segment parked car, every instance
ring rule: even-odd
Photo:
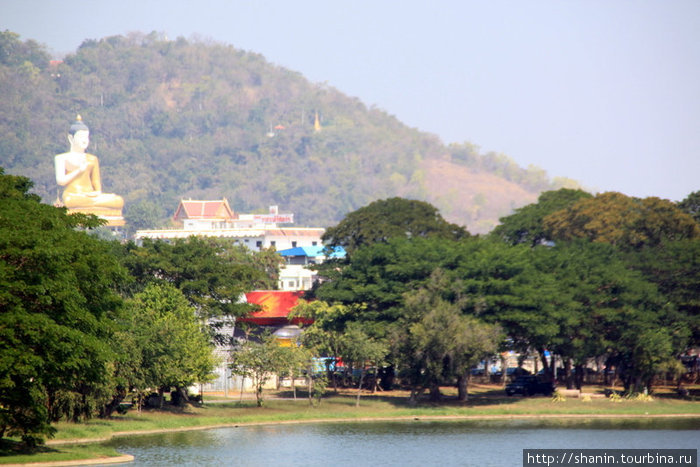
[[[551,396],[555,389],[555,384],[550,381],[544,381],[533,375],[528,375],[524,376],[519,376],[512,382],[506,385],[505,391],[508,396],[519,394],[526,396],[531,396],[537,394],[542,394],[546,396]]]
[[[506,377],[512,378],[524,375],[529,375],[530,373],[529,371],[523,368],[517,367],[508,367],[506,370]],[[498,370],[494,372],[493,371],[492,375],[500,377],[502,374],[502,370]]]

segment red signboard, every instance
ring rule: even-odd
[[[258,222],[265,223],[273,223],[277,224],[286,223],[293,223],[293,214],[254,214],[253,219]]]

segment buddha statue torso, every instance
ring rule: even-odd
[[[71,145],[71,151],[55,156],[56,179],[58,184],[65,187],[62,198],[64,204],[71,212],[81,212],[104,216],[121,217],[121,210],[124,203],[122,198],[115,194],[102,192],[99,163],[96,156],[85,152],[89,141],[88,129],[79,118],[71,127],[71,133],[68,138]]]

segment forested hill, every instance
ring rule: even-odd
[[[396,196],[425,200],[438,207],[446,219],[466,226],[473,233],[486,232],[514,208],[533,202],[541,191],[571,184],[569,179],[553,184],[541,169],[522,169],[503,154],[482,154],[470,143],[446,146],[435,136],[410,128],[380,109],[373,108],[326,85],[308,82],[301,74],[270,64],[260,55],[222,44],[163,39],[158,33],[117,36],[85,41],[75,53],[53,62],[45,47],[31,40],[23,41],[14,32],[0,32],[0,164],[9,173],[27,176],[35,182],[35,192],[50,204],[59,194],[54,176],[53,155],[68,150],[67,130],[79,112],[91,130],[90,152],[100,157],[104,190],[125,197],[125,214],[132,227],[149,228],[165,225],[181,198],[210,199],[226,197],[236,212],[263,211],[276,203],[283,212],[294,212],[298,225],[329,226],[339,221],[345,214],[378,199]]]

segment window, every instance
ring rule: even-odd
[[[295,241],[293,241],[291,242],[292,248],[296,248],[297,246],[297,242]]]
[[[262,241],[256,241],[256,247],[258,248],[262,248]]]
[[[317,243],[319,242],[315,241],[312,241],[312,246],[317,246]]]
[[[274,247],[275,245],[276,247],[276,243],[275,241],[271,241],[270,244],[270,245]]]

